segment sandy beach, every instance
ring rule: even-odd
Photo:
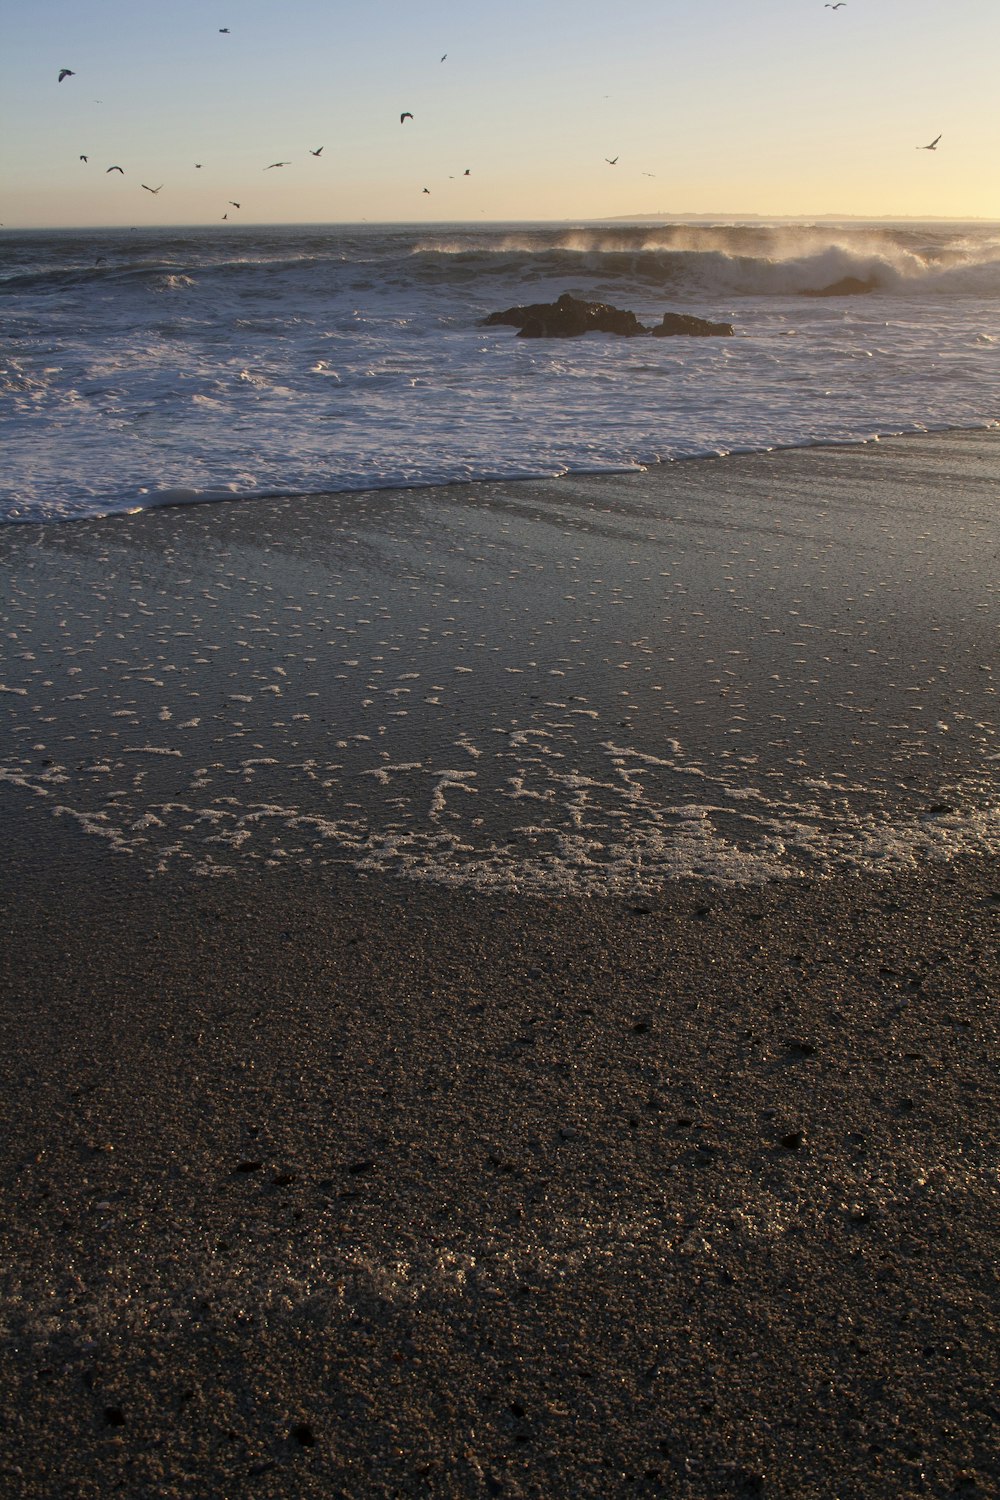
[[[675,465],[648,474],[170,509],[100,522],[5,528],[4,746],[0,763],[4,1143],[0,1176],[0,1487],[10,1496],[656,1496],[894,1497],[997,1493],[998,959],[996,614],[998,434],[986,431]]]

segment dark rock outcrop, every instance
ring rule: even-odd
[[[694,336],[732,336],[734,331],[732,324],[721,322],[714,322],[689,315],[665,313],[661,323],[650,330],[653,336],[660,337],[679,335]]]
[[[876,289],[876,281],[874,277],[863,279],[851,276],[846,276],[823,288],[804,290],[800,295],[814,297],[829,297],[868,294]]]
[[[521,337],[573,337],[589,332],[604,332],[627,336],[641,335],[648,331],[632,312],[621,310],[605,303],[591,303],[564,293],[553,303],[540,303],[515,307],[488,316],[483,322],[487,325],[505,324],[517,327]]]
[[[641,323],[633,312],[616,308],[608,304],[587,302],[564,292],[554,303],[539,303],[513,307],[488,315],[482,322],[483,326],[507,325],[518,328],[518,337],[574,337],[590,332],[610,333],[625,337],[645,335],[664,336],[674,334],[728,336],[733,334],[732,326],[725,323],[714,323],[687,315],[665,314],[661,324],[651,329]]]

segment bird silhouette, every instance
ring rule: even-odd
[[[448,54],[447,53],[443,55],[442,55],[440,59],[442,63],[447,59]]]
[[[219,34],[230,34],[230,28],[227,27],[219,29]]]
[[[141,187],[155,195],[159,193],[163,185],[153,188],[145,184],[141,184]]]
[[[932,150],[936,150],[938,143],[941,139],[943,135],[939,134],[932,142],[927,145],[918,147],[915,149]]]
[[[202,164],[200,163],[195,163],[194,165],[196,169],[200,169],[202,168]]]
[[[67,68],[63,68],[59,70],[58,81],[60,84],[66,77],[76,76],[73,70]]]
[[[425,187],[421,190],[423,194],[430,194],[430,190]]]
[[[466,176],[466,177],[471,175],[471,169],[465,169],[462,176]]]
[[[229,204],[239,209],[241,207],[240,203],[239,203],[234,200],[228,200]]]
[[[842,8],[846,1],[847,0],[837,0],[837,3],[831,3],[827,0],[827,2],[824,6],[824,8],[830,8],[834,10]]]
[[[403,124],[406,119],[413,119],[413,115],[409,112],[402,112],[400,115],[400,124]]]
[[[117,172],[123,175],[125,174],[123,170],[120,166],[114,165],[106,169],[106,173]]]
[[[291,163],[285,161],[281,161],[270,164],[264,170],[269,170],[278,167],[282,167]]]
[[[614,159],[605,159],[609,165],[615,165],[619,159],[617,155]]]
[[[313,151],[310,147],[310,153],[316,157],[320,156],[324,148],[321,147]]]
[[[222,221],[227,221],[228,219],[228,213],[227,213],[222,216]]]
[[[80,155],[79,160],[86,163],[90,159],[85,155]]]

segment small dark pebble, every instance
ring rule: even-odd
[[[634,914],[641,915],[651,914],[652,908],[648,905],[640,903],[632,905],[630,909]]]
[[[641,1034],[649,1031],[649,1023],[646,1021],[639,1021],[634,1023],[632,1028],[635,1033]]]
[[[242,1174],[251,1173],[262,1168],[264,1162],[257,1160],[252,1161],[245,1161],[238,1164],[234,1170],[234,1174]]]
[[[803,1132],[799,1131],[784,1134],[780,1139],[780,1144],[784,1147],[790,1150],[797,1150],[801,1148],[804,1143],[805,1137]]]
[[[902,1096],[898,1102],[898,1107],[902,1112],[907,1112],[915,1108],[914,1100],[908,1096]]]
[[[711,913],[711,907],[707,905],[700,905],[694,909],[693,917],[698,920],[707,920]]]
[[[272,1179],[273,1185],[280,1186],[286,1186],[296,1181],[297,1174],[293,1172],[283,1172],[275,1175]]]
[[[374,1161],[361,1161],[359,1162],[351,1163],[347,1168],[348,1173],[352,1175],[359,1175],[370,1171],[375,1165]]]
[[[815,1055],[817,1049],[814,1043],[803,1041],[793,1041],[789,1043],[789,1050],[791,1054],[802,1057]]]
[[[307,1423],[297,1423],[292,1430],[292,1436],[302,1447],[311,1447],[315,1446],[316,1439],[311,1426]]]
[[[107,1407],[104,1411],[104,1418],[107,1425],[117,1427],[124,1425],[126,1420],[124,1413],[120,1407]]]

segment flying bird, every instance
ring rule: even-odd
[[[932,142],[927,145],[918,147],[915,149],[931,150],[935,150],[943,135],[939,134]]]
[[[153,188],[145,184],[141,184],[141,187],[155,195],[159,193],[163,185]]]
[[[471,169],[465,169],[463,173],[463,175],[467,177],[471,175]]]
[[[66,77],[76,76],[73,70],[67,68],[63,68],[59,70],[58,81],[60,84]]]
[[[227,213],[222,216],[222,221],[227,221],[228,219],[228,213]]]
[[[430,194],[430,190],[425,187],[421,190],[423,194]]]
[[[79,160],[86,163],[90,159],[85,155],[80,155]]]
[[[241,207],[240,203],[239,203],[234,200],[228,200],[229,204],[239,209]]]
[[[402,112],[400,115],[400,124],[403,124],[406,119],[413,119],[413,115],[409,112]]]
[[[442,55],[440,59],[442,63],[447,59],[448,54],[447,53],[443,55]]]
[[[106,174],[113,172],[118,172],[123,175],[125,174],[123,170],[120,166],[114,165],[106,169]]]
[[[202,164],[200,163],[195,163],[194,165],[196,169],[200,169],[202,168]]]
[[[230,34],[230,28],[227,27],[219,29],[219,34]]]
[[[285,161],[281,161],[270,164],[264,170],[269,170],[278,167],[282,167],[291,163]]]
[[[609,165],[615,165],[619,159],[617,155],[614,159],[605,159]]]
[[[309,149],[311,154],[316,157],[320,156],[324,148],[321,147],[313,151],[310,147]]]
[[[824,6],[824,8],[830,8],[834,10],[842,8],[846,1],[847,0],[837,0],[837,3],[830,4],[829,1]]]

